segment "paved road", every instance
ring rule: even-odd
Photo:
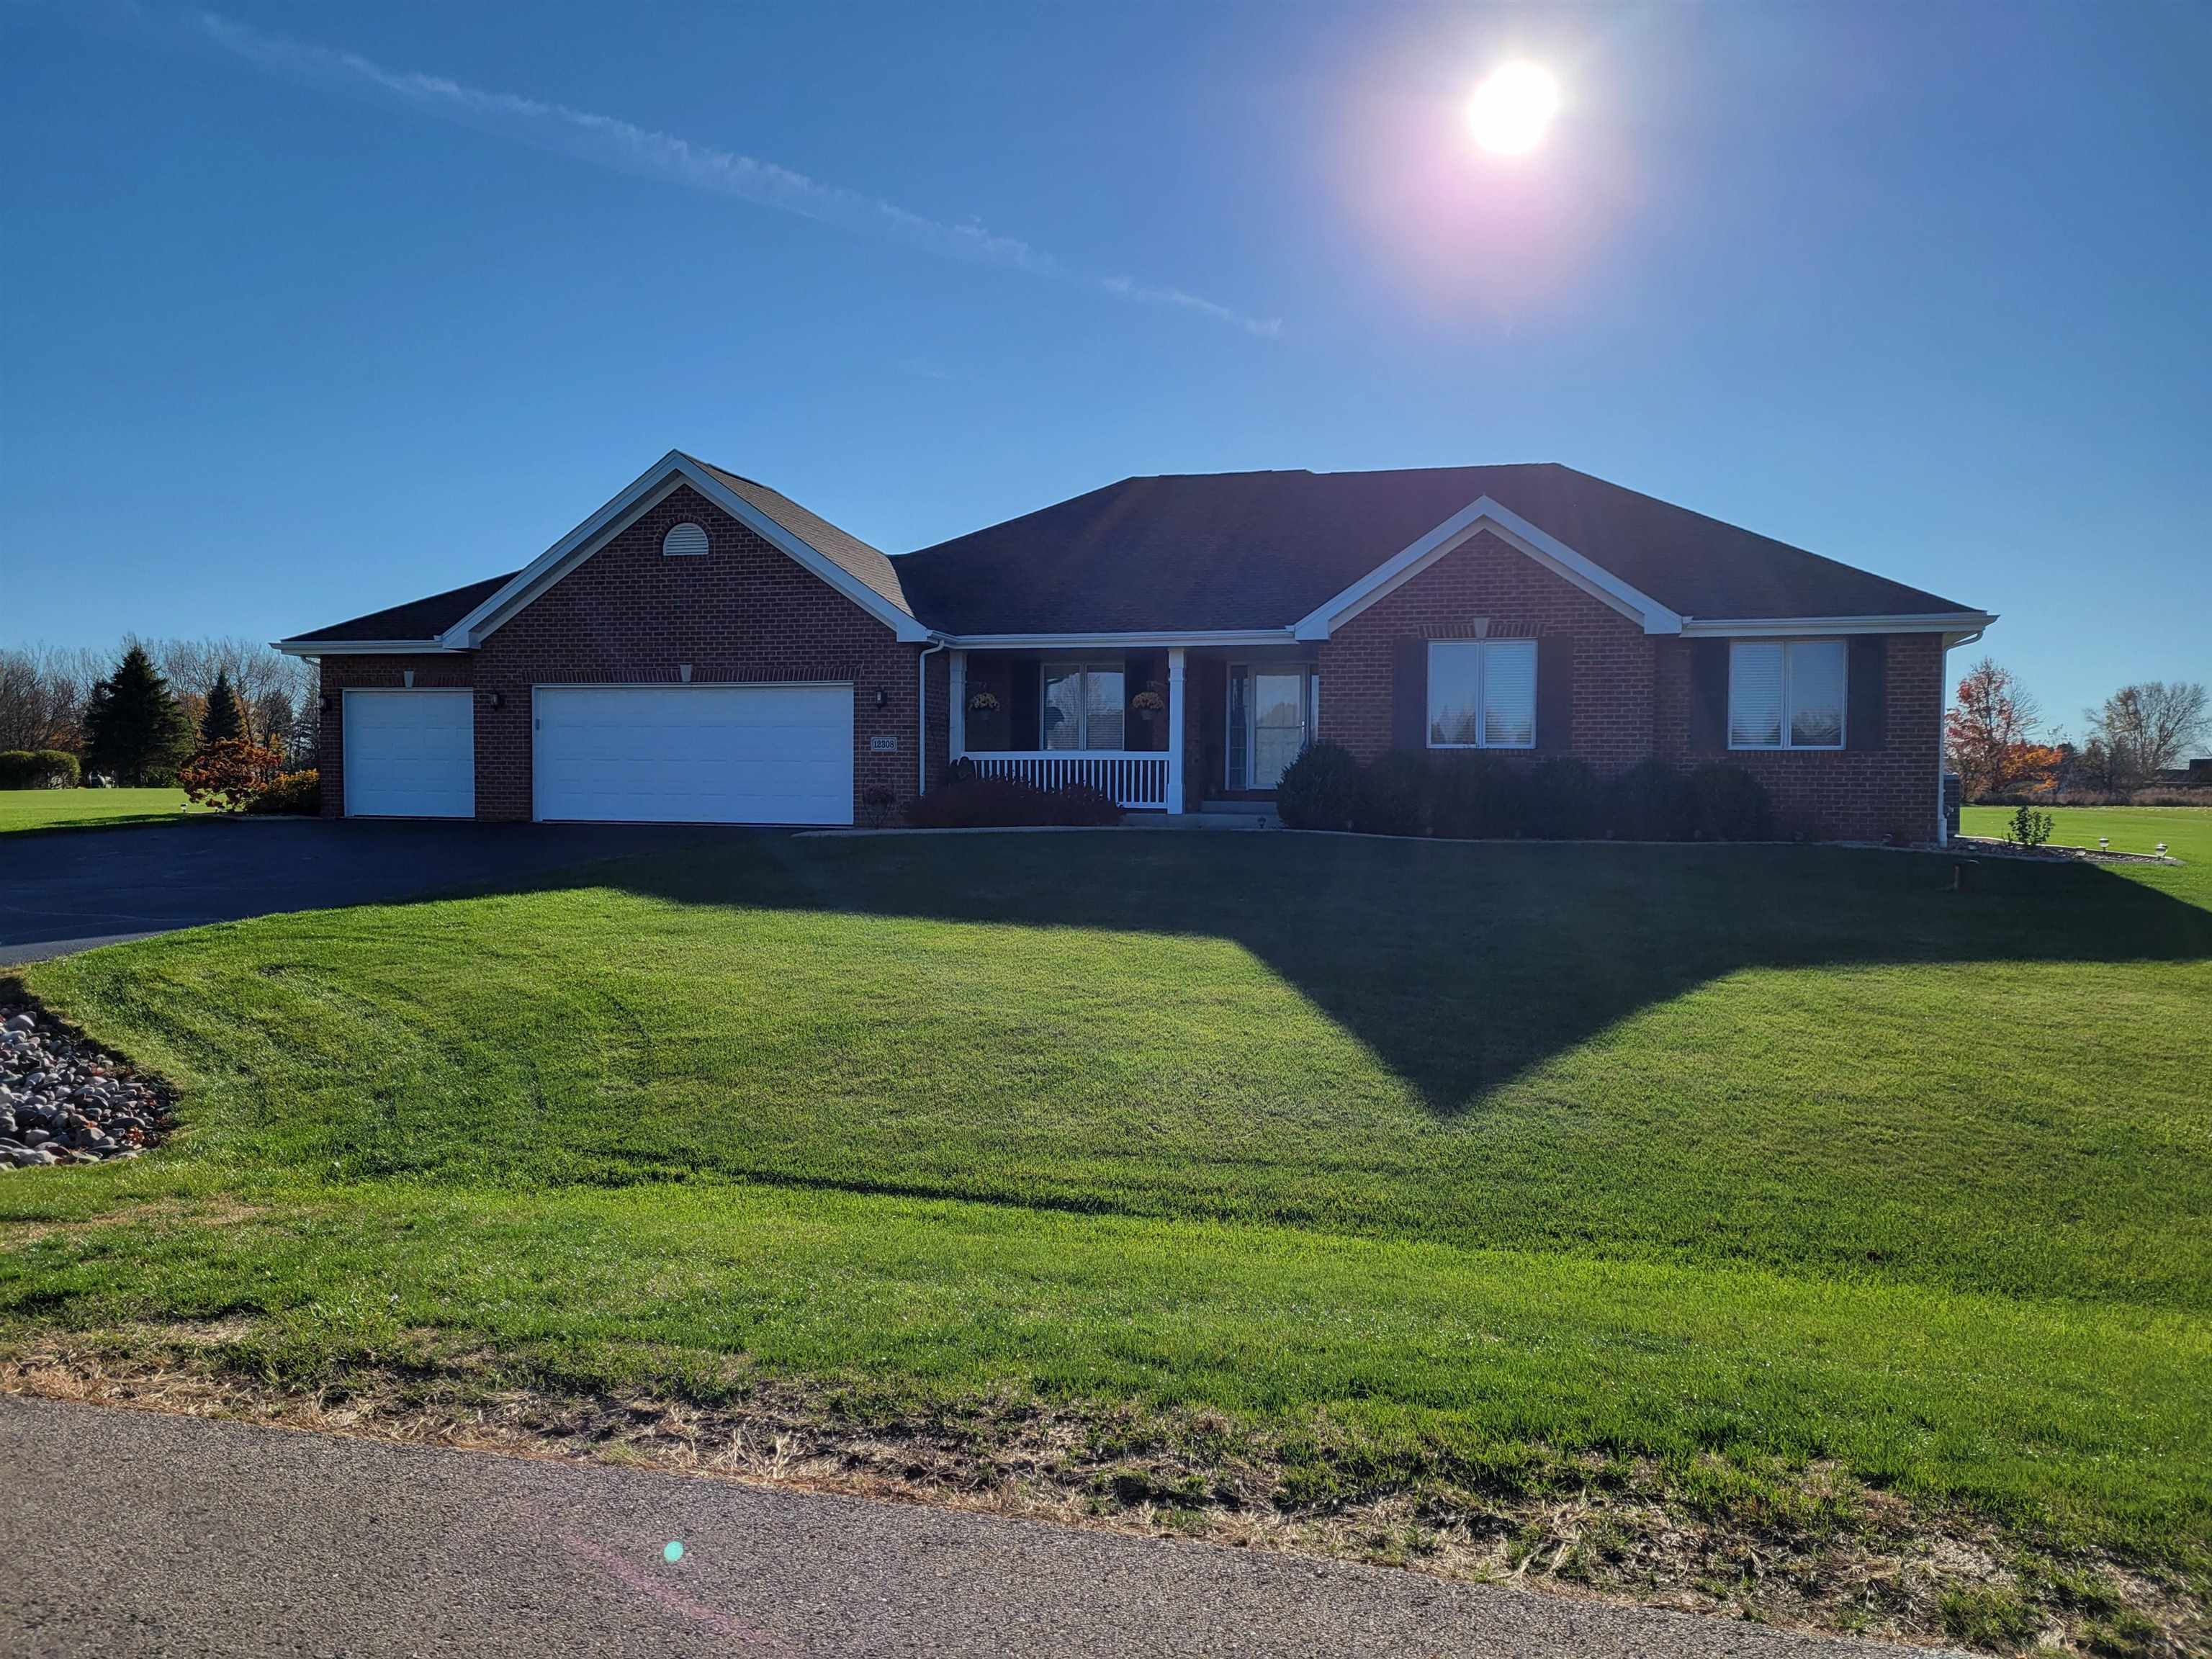
[[[248,820],[113,828],[0,836],[0,965],[30,961],[173,929],[266,914],[397,899],[532,874],[605,857],[755,831],[703,830],[696,827],[499,824],[473,823]]]
[[[1706,1659],[1875,1659],[1899,1650],[1790,1637],[1749,1626],[1204,1545],[1110,1535],[916,1507],[678,1478],[649,1471],[508,1458],[54,1402],[0,1397],[0,1653],[27,1656],[399,1655],[796,1659],[800,1656],[1454,1656],[1454,1659],[1675,1655]],[[663,1559],[669,1540],[686,1546],[679,1563]]]

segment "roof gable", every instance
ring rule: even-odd
[[[708,465],[679,451],[672,451],[525,569],[277,642],[280,649],[307,656],[330,646],[358,651],[402,643],[423,650],[470,650],[589,557],[672,490],[687,484],[714,505],[753,531],[906,640],[925,640],[929,633],[909,609],[895,569],[884,554],[764,485]],[[404,635],[385,631],[403,624],[431,631]]]

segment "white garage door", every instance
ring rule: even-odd
[[[851,823],[854,811],[854,696],[850,684],[712,686],[540,687],[535,690],[533,769],[536,817],[542,820],[765,823]]]
[[[349,816],[468,817],[474,815],[473,694],[467,690],[347,690],[343,693],[343,756],[346,813]]]

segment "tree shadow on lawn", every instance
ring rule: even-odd
[[[1820,848],[1443,843],[1284,836],[1163,834],[760,839],[587,866],[529,884],[539,888],[604,886],[684,904],[921,919],[1018,928],[1076,928],[1224,939],[1252,952],[1365,1047],[1443,1117],[1466,1112],[1504,1084],[1638,1012],[1743,969],[2039,963],[2188,963],[2212,959],[2212,911],[2095,866],[1984,860],[1972,866],[1967,890],[1948,890],[1956,857]]]

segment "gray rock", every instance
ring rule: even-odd
[[[36,1023],[33,1018],[27,1012],[18,1012],[6,1022],[7,1029],[12,1030],[29,1031],[34,1029]]]

